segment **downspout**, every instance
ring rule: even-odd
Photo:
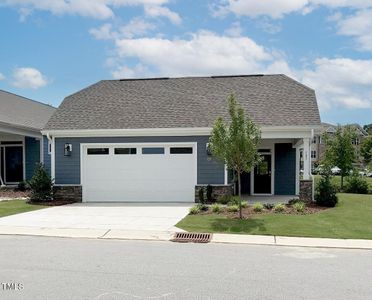
[[[5,185],[1,175],[2,164],[1,163],[1,157],[0,159],[0,185],[1,183],[0,187],[5,187]]]
[[[315,192],[315,187],[314,176],[312,175],[311,168],[311,149],[312,141],[314,137],[314,129],[311,129],[311,136],[310,151],[309,155],[310,155],[309,163],[310,177],[312,180],[312,202],[316,201],[315,200],[314,194]]]

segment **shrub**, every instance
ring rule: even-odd
[[[293,204],[293,208],[298,212],[303,213],[305,211],[305,207],[306,207],[305,203],[301,201],[299,201]]]
[[[270,210],[274,208],[274,204],[270,203],[266,203],[262,205],[265,207],[264,208],[268,210]]]
[[[228,204],[229,205],[239,205],[240,200],[241,200],[239,196],[231,196],[230,200]],[[242,200],[241,202],[243,202]]]
[[[38,164],[38,165],[33,176],[29,182],[28,183],[30,187],[31,191],[30,196],[30,201],[33,202],[38,202],[49,201],[53,199],[53,181],[45,169],[42,164]]]
[[[212,212],[216,213],[220,213],[222,210],[222,208],[220,204],[216,203],[215,203],[211,205],[211,208]]]
[[[294,205],[294,204],[299,202],[303,202],[303,201],[297,198],[292,198],[294,199],[290,199],[288,202],[289,205]]]
[[[28,186],[27,187],[27,182],[23,181],[22,181],[18,183],[17,190],[20,191],[26,191],[26,190]]]
[[[274,206],[274,211],[277,212],[283,212],[285,209],[285,205],[283,203],[279,203]]]
[[[197,205],[200,211],[207,211],[208,210],[208,206],[207,205],[202,203],[198,203]]]
[[[361,177],[358,173],[359,172],[354,171],[353,173],[346,178],[345,192],[347,193],[366,194],[368,193],[368,184],[365,178]]]
[[[337,196],[336,195],[336,189],[332,183],[331,182],[331,177],[329,172],[325,172],[322,176],[316,188],[315,199],[317,205],[322,206],[329,207],[333,207],[337,204],[338,200]]]
[[[204,189],[205,188],[201,187],[198,192],[198,196],[199,200],[200,203],[204,203],[205,202],[204,197]]]
[[[262,212],[264,208],[264,207],[265,206],[260,203],[254,203],[253,206],[253,210],[256,212]]]
[[[242,208],[247,208],[248,206],[248,202],[246,201],[241,201],[241,204]]]
[[[228,204],[232,200],[233,196],[229,195],[224,195],[220,196],[217,200],[217,202],[224,205]]]
[[[193,215],[193,214],[197,214],[200,213],[200,209],[198,205],[196,205],[194,206],[189,209],[189,213]]]
[[[234,204],[233,205],[229,205],[227,208],[228,212],[238,212],[239,210],[239,206]]]
[[[212,192],[213,190],[211,185],[207,185],[206,190],[206,197],[208,202],[211,203],[213,201],[212,196]]]

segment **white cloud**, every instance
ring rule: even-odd
[[[165,17],[169,19],[172,23],[177,25],[181,23],[182,21],[181,17],[176,13],[172,11],[168,8],[163,6],[155,5],[145,5],[145,11],[146,15],[153,17]]]
[[[4,80],[5,78],[5,77],[1,72],[0,74],[0,80]]]
[[[111,73],[114,79],[134,78],[143,77],[147,77],[151,76],[151,72],[149,71],[147,67],[146,67],[141,64],[137,64],[137,65],[131,68],[127,66],[122,66],[118,67]]]
[[[34,68],[25,67],[23,68],[17,68],[13,73],[13,80],[12,84],[16,87],[21,88],[26,88],[37,89],[47,85],[48,82],[46,77],[38,70]]]
[[[230,12],[240,16],[256,17],[261,16],[268,16],[272,18],[280,18],[287,14],[294,13],[296,12],[305,14],[310,12],[318,6],[324,6],[330,8],[337,8],[346,7],[355,9],[372,7],[372,0],[294,0],[267,0],[263,1],[251,0],[222,0],[217,7],[216,15],[222,15]]]
[[[319,58],[314,61],[314,68],[308,69],[301,71],[302,82],[307,85],[315,89],[318,97],[319,106],[323,109],[330,109],[339,106],[350,108],[361,108],[372,109],[372,91],[370,87],[372,86],[372,60],[355,60],[347,58],[338,58],[334,59],[324,58]]]
[[[340,18],[336,21],[339,28],[338,34],[348,36],[354,37],[358,44],[359,50],[372,51],[372,9],[363,10],[359,11],[352,15],[345,18]]]
[[[240,24],[240,22],[234,22],[231,26],[231,27],[225,30],[225,34],[232,37],[238,37],[242,35],[243,30]]]

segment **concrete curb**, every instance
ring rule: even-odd
[[[50,228],[28,227],[0,226],[0,235],[24,235],[52,237],[75,238],[83,238],[117,240],[137,240],[160,241],[168,241],[174,236],[174,231],[156,231],[134,230],[106,229]],[[357,249],[372,250],[372,240],[352,239],[309,238],[305,237],[268,236],[262,235],[226,234],[221,234],[215,233],[212,237],[211,243],[261,245],[300,247],[329,248],[352,249]]]

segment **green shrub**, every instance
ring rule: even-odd
[[[346,178],[345,192],[347,193],[366,194],[368,193],[368,184],[366,180],[366,179],[359,175],[357,171],[354,171],[353,173]]]
[[[200,203],[204,203],[205,202],[204,195],[204,189],[205,188],[201,187],[198,192],[198,196],[199,200]]]
[[[306,206],[304,202],[300,201],[297,202],[293,204],[293,208],[298,212],[303,213],[305,210]]]
[[[28,186],[27,182],[23,181],[22,181],[18,183],[17,190],[20,191],[27,191],[25,190],[29,187]]]
[[[330,172],[324,172],[316,188],[315,196],[315,200],[317,204],[317,205],[322,206],[329,207],[333,207],[337,204],[338,200],[338,199],[336,195],[336,189],[332,183],[331,182],[331,177],[329,173]]]
[[[223,195],[221,196],[217,199],[218,204],[219,203],[225,205],[229,203],[233,197],[234,196],[228,195]]]
[[[264,206],[260,203],[254,203],[253,206],[253,210],[256,212],[262,212],[264,208]]]
[[[230,212],[238,212],[239,210],[239,206],[234,204],[232,205],[227,206],[227,211]]]
[[[274,206],[274,211],[277,212],[283,212],[285,209],[285,205],[283,203],[279,203]]]
[[[206,190],[206,197],[208,202],[211,203],[213,200],[212,195],[213,189],[211,185],[207,185]]]
[[[30,187],[31,191],[30,196],[30,201],[33,202],[38,202],[49,201],[53,199],[53,181],[45,169],[42,164],[38,164],[38,165],[33,176],[29,182],[28,183]]]
[[[208,210],[208,206],[207,205],[202,203],[198,203],[197,205],[200,211],[207,211]]]
[[[299,202],[303,202],[303,201],[297,198],[292,198],[294,199],[290,199],[288,202],[289,205],[294,205],[294,204]]]
[[[240,200],[242,202],[243,202],[239,196],[233,196],[229,199],[231,200],[229,201],[228,205],[239,205]]]
[[[189,209],[189,213],[193,215],[196,214],[200,213],[200,209],[198,205],[196,205],[194,206]]]
[[[211,208],[212,212],[216,213],[220,213],[222,210],[222,206],[220,204],[216,203],[215,203],[211,205]]]
[[[268,210],[270,210],[274,208],[274,204],[270,203],[266,203],[262,205],[265,207],[264,208]]]

